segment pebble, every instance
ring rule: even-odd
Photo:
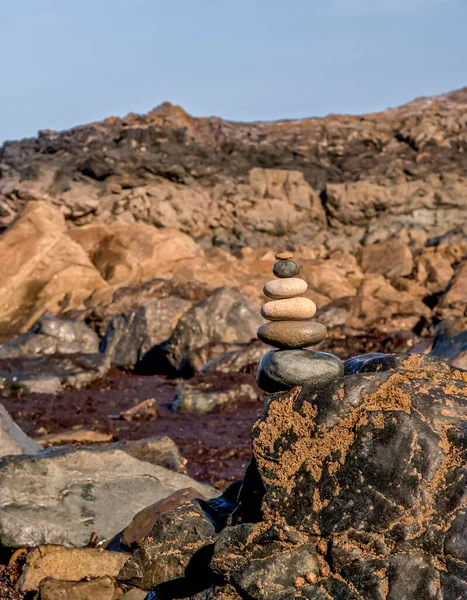
[[[317,344],[326,338],[326,327],[318,322],[310,321],[290,321],[277,321],[264,324],[259,327],[257,334],[258,338],[263,342],[278,348],[291,349],[303,348]]]
[[[344,365],[338,357],[331,354],[312,350],[304,349],[300,350],[276,350],[266,353],[262,358],[259,365],[257,376],[257,383],[260,388],[269,393],[284,391],[296,386],[305,386],[311,391],[324,388],[336,379],[344,375]]]
[[[312,318],[316,313],[317,308],[315,303],[310,299],[302,297],[296,297],[282,300],[278,300],[267,302],[261,309],[261,315],[266,319],[271,321],[290,320],[307,320]]]
[[[293,260],[289,259],[287,260],[280,260],[276,262],[273,266],[273,273],[276,277],[281,278],[291,278],[297,276],[300,272],[300,267],[298,263]]]
[[[289,252],[286,251],[276,254],[275,257],[278,261],[279,260],[283,259],[284,260],[293,258],[293,254]]]
[[[285,279],[277,279],[269,281],[264,287],[263,290],[264,295],[272,299],[279,299],[292,298],[301,295],[306,292],[308,286],[306,282],[299,278],[289,278]]]

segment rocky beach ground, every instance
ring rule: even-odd
[[[144,116],[131,115],[61,132],[43,131],[36,139],[5,143],[0,152],[0,598],[7,600],[160,600],[178,598],[201,600],[362,599],[366,600],[467,599],[464,481],[467,386],[467,92],[463,90],[372,115],[250,124],[193,118],[177,107],[165,105]],[[318,386],[317,357],[327,374]],[[280,348],[274,354],[257,337]],[[290,389],[291,372],[302,385]]]

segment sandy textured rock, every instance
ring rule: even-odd
[[[79,581],[86,577],[93,578],[105,576],[116,576],[128,558],[127,554],[106,551],[101,549],[69,549],[61,546],[41,545],[28,554],[18,586],[21,591],[26,592],[39,589],[41,581],[47,577],[68,581]]]
[[[122,591],[117,585],[113,579],[109,577],[103,577],[76,583],[62,580],[48,579],[42,582],[40,586],[40,600],[115,600],[122,597]]]
[[[467,591],[466,576],[458,566],[467,556],[463,498],[465,494],[465,427],[467,400],[467,374],[454,369],[430,355],[388,355],[373,353],[345,362],[345,376],[318,393],[296,389],[271,398],[253,431],[253,460],[244,482],[234,522],[257,520],[277,525],[282,531],[299,526],[300,533],[312,536],[319,554],[319,578],[302,578],[298,583],[303,598],[362,598],[373,600],[385,598],[427,599],[448,598],[463,597]],[[248,564],[232,568],[226,562],[237,545],[228,543],[218,559],[226,565],[223,570],[240,592],[255,598],[267,597],[267,591],[249,591]],[[287,581],[285,573],[276,581],[282,589],[275,592],[278,598],[289,598]],[[228,526],[223,537],[233,534]]]

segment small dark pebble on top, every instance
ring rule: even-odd
[[[281,278],[287,278],[296,277],[300,272],[300,266],[296,261],[291,259],[285,260],[280,260],[276,262],[273,266],[273,273],[276,277]]]

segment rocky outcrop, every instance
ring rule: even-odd
[[[466,562],[465,509],[465,426],[467,399],[467,374],[453,368],[433,356],[371,353],[345,362],[345,375],[319,391],[298,387],[268,397],[263,415],[253,428],[253,459],[240,486],[234,483],[220,499],[179,507],[158,521],[140,551],[128,561],[118,577],[142,587],[155,586],[156,596],[169,597],[177,589],[191,590],[186,597],[207,599],[292,600],[297,598],[375,600],[461,598],[467,594],[467,577],[462,565]],[[196,597],[196,574],[207,576],[206,590]],[[186,543],[181,532],[190,534]]]
[[[46,202],[33,202],[28,204],[22,215],[0,238],[0,254],[2,258],[0,266],[0,336],[27,329],[45,312],[49,311],[55,314],[66,306],[72,307],[77,306],[95,290],[107,284],[97,270],[82,247],[70,239],[65,230],[65,221],[58,211]]]
[[[204,256],[200,246],[188,236],[175,229],[167,228],[156,228],[144,223],[116,223],[107,226],[95,224],[69,231],[70,238],[82,246],[93,263],[105,279],[111,284],[118,284],[148,281],[155,277],[170,274],[179,263]]]
[[[181,109],[166,103],[144,116],[130,114],[122,119],[116,118],[62,132],[42,131],[36,139],[5,143],[1,150],[0,210],[2,226],[7,226],[27,200],[44,199],[57,206],[73,225],[140,221],[160,227],[174,227],[196,239],[232,248],[247,245],[268,245],[279,236],[293,243],[350,244],[383,241],[399,235],[403,229],[407,235],[441,235],[465,219],[467,126],[465,115],[466,89],[437,97],[419,99],[398,108],[362,116],[331,115],[323,119],[251,123],[233,123],[217,118],[192,118]]]

